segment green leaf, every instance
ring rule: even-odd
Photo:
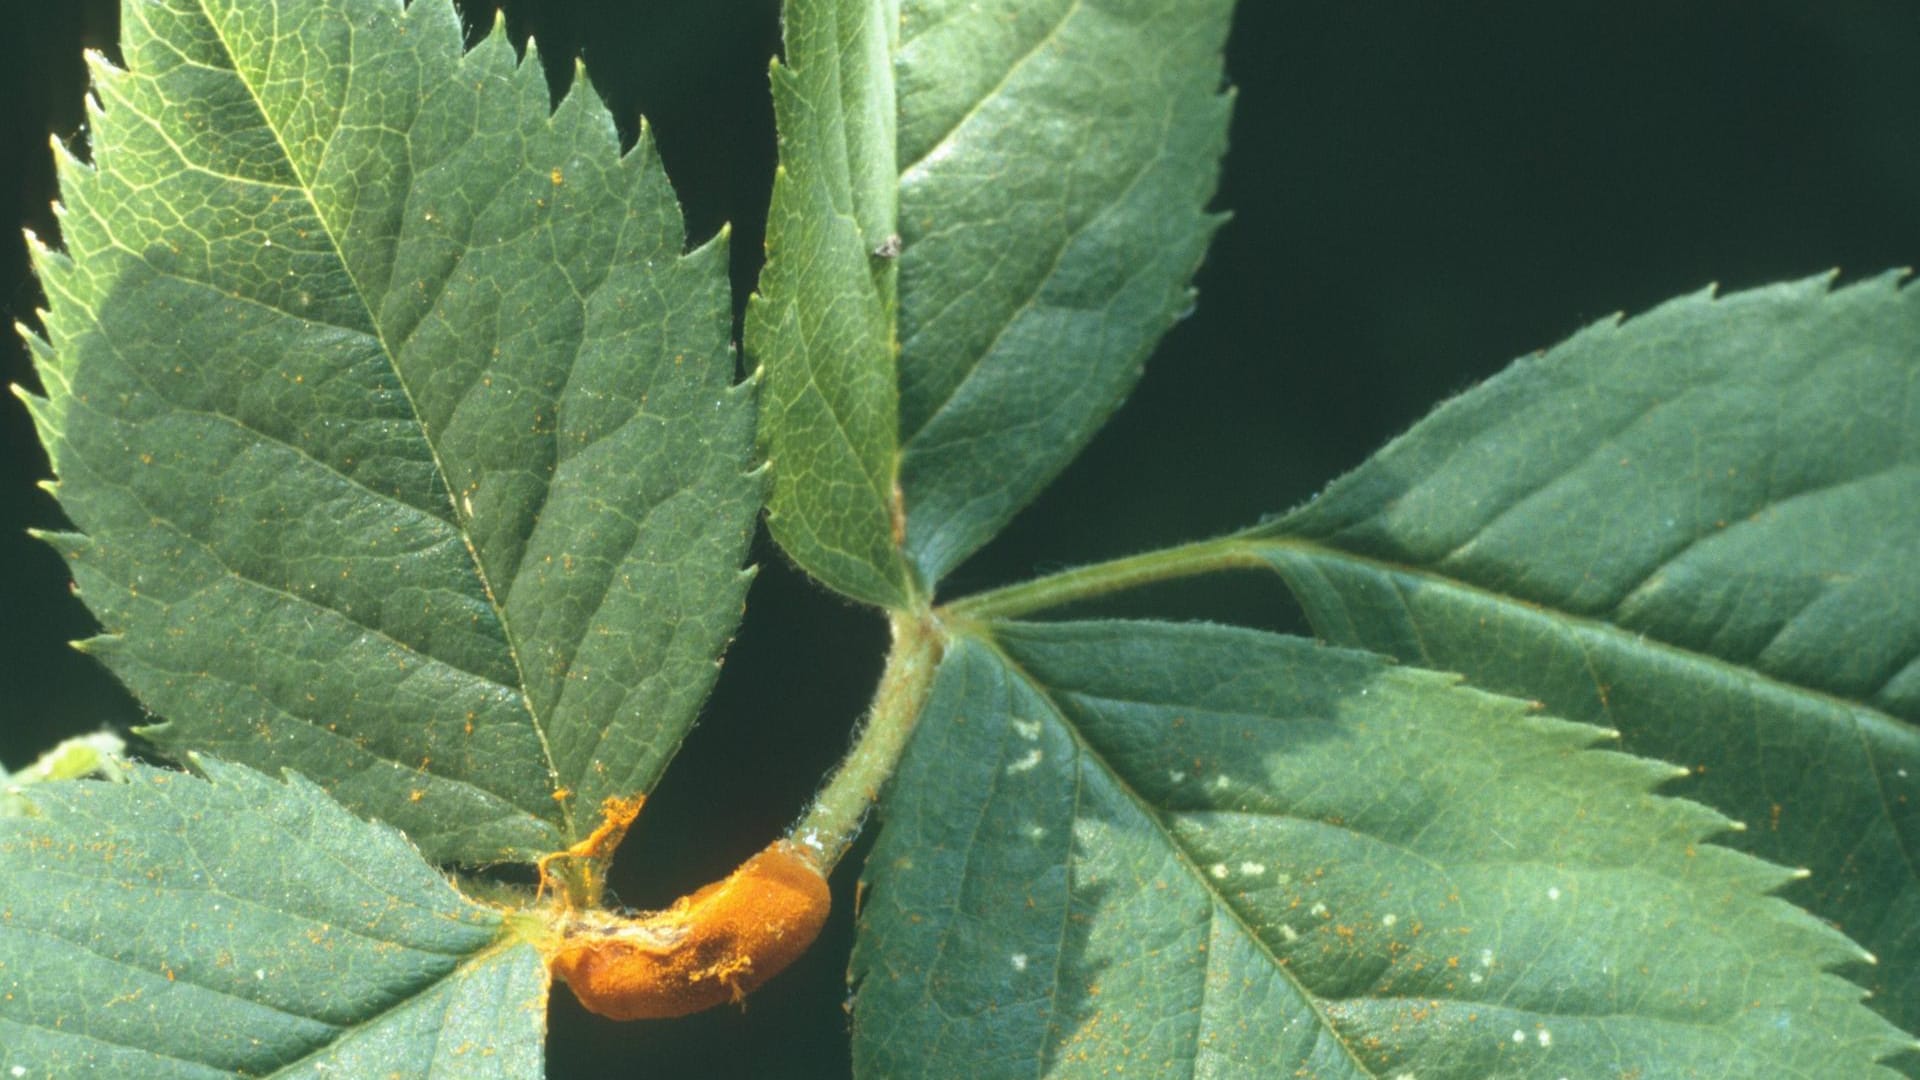
[[[1812,873],[1783,893],[1859,940],[1880,962],[1847,971],[1873,991],[1873,1005],[1906,1030],[1920,1031],[1920,742],[1920,334],[1920,291],[1890,275],[1831,293],[1821,278],[1715,298],[1703,292],[1627,321],[1598,324],[1446,405],[1308,506],[1254,533],[1323,636],[1465,675],[1487,689],[1541,701],[1557,714],[1620,730],[1627,750],[1691,765],[1696,777],[1676,792],[1705,801],[1749,826],[1728,844]]]
[[[897,17],[892,3],[869,0],[791,0],[784,12],[786,61],[772,66],[773,98],[782,142],[767,228],[767,261],[745,323],[746,346],[767,373],[759,436],[773,474],[768,521],[773,536],[800,565],[824,583],[854,598],[884,606],[904,607],[916,588],[899,553],[900,509],[895,477],[897,448],[895,260],[879,255],[895,232],[897,193],[893,176],[894,110],[890,60]]]
[[[1173,1075],[1463,1078],[1535,1076],[1893,1076],[1872,1061],[1911,1043],[1858,1003],[1860,989],[1825,970],[1860,954],[1843,936],[1767,893],[1790,873],[1704,841],[1728,822],[1703,806],[1651,794],[1673,767],[1591,748],[1607,734],[1459,684],[1456,677],[1389,666],[1376,657],[1257,632],[1197,625],[1112,622],[991,626],[992,640],[954,640],[897,781],[872,859],[855,967],[855,1062],[867,1076]]]
[[[1222,216],[1206,213],[1225,148],[1232,95],[1222,93],[1222,53],[1232,0],[904,0],[898,54],[900,423],[907,552],[923,581],[935,582],[993,536],[1079,452],[1133,386],[1156,342],[1194,301],[1189,283]]]
[[[354,817],[313,785],[293,776],[283,785],[249,770],[203,758],[204,779],[135,764],[130,783],[55,782],[32,789],[37,816],[0,819],[0,1070],[15,1076],[193,1077],[299,1075],[525,1078],[541,1074],[547,979],[536,949],[504,939],[500,914],[462,899],[398,832]]]
[[[774,67],[774,95],[782,137],[760,294],[749,308],[747,346],[768,372],[762,440],[774,471],[770,525],[785,550],[824,583],[857,598],[895,607],[931,585],[994,535],[1077,454],[1131,388],[1156,341],[1193,302],[1188,283],[1220,218],[1204,212],[1224,149],[1231,98],[1218,89],[1231,0],[1100,0],[1096,2],[795,0],[786,10],[787,65]]]
[[[468,55],[448,0],[242,0],[221,4],[168,0],[126,7],[123,73],[94,57],[93,165],[60,159],[67,254],[36,251],[49,304],[46,341],[30,341],[49,396],[30,402],[54,463],[62,506],[84,535],[54,536],[106,634],[87,643],[166,722],[151,734],[162,746],[299,769],[357,811],[401,826],[435,860],[522,860],[585,834],[601,797],[649,788],[675,750],[710,685],[746,586],[739,568],[757,508],[748,393],[731,387],[725,254],[720,240],[683,255],[682,220],[648,139],[622,157],[613,125],[581,77],[555,111],[538,62],[518,62],[500,27]]]

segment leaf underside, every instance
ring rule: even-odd
[[[828,585],[861,600],[898,607],[923,592],[996,533],[1074,457],[1130,390],[1156,341],[1193,302],[1189,281],[1220,218],[1208,213],[1232,99],[1219,90],[1231,0],[993,0],[907,0],[896,5],[855,0],[796,0],[787,7],[787,63],[773,72],[782,146],[768,233],[769,260],[747,318],[747,348],[768,372],[762,439],[775,474],[769,524],[788,554]]]
[[[281,784],[247,769],[204,760],[205,778],[134,765],[130,783],[54,782],[33,788],[34,816],[0,819],[0,1072],[17,1076],[89,1075],[160,1078],[298,1075],[524,1078],[541,1075],[547,974],[534,948],[502,942],[499,914],[466,901],[394,830],[359,819],[297,776]]]
[[[1625,750],[1692,766],[1696,775],[1674,792],[1708,803],[1748,826],[1722,842],[1810,873],[1782,894],[1835,924],[1879,959],[1846,971],[1873,992],[1870,1004],[1907,1031],[1920,1025],[1920,612],[1920,291],[1890,275],[1835,291],[1819,278],[1720,297],[1691,295],[1625,322],[1602,323],[1451,402],[1307,506],[1248,535],[1299,597],[1320,635],[1427,667],[1461,672],[1481,688],[1543,702],[1555,714],[1620,730]],[[1920,1054],[1899,1063],[1920,1077]]]
[[[86,644],[163,720],[151,738],[173,753],[193,750],[300,770],[355,810],[401,826],[434,860],[523,860],[583,835],[601,797],[647,789],[671,757],[709,687],[747,584],[740,567],[758,504],[759,480],[744,473],[751,453],[751,395],[733,387],[725,253],[719,240],[684,255],[681,217],[648,139],[623,156],[611,121],[581,77],[556,110],[537,61],[518,62],[500,27],[468,54],[449,0],[159,0],[125,5],[122,72],[93,57],[92,166],[60,158],[66,253],[35,250],[49,302],[45,340],[29,338],[48,397],[29,401],[58,474],[57,496],[81,533],[53,537],[105,633]]]
[[[1911,1043],[1858,1003],[1860,989],[1826,970],[1860,955],[1842,935],[1766,893],[1788,872],[1703,841],[1728,823],[1706,807],[1650,794],[1673,768],[1592,748],[1606,734],[1458,684],[1457,679],[1303,641],[1220,627],[1123,622],[993,626],[993,640],[957,638],[944,661],[871,857],[855,962],[855,1063],[863,1076],[1204,1075],[1264,1077],[1893,1076],[1872,1061]]]

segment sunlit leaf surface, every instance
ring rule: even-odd
[[[1110,622],[993,626],[991,641],[961,637],[948,652],[871,856],[855,971],[855,1063],[870,1077],[1189,1075],[1265,1077],[1890,1076],[1872,1061],[1910,1043],[1859,1003],[1860,989],[1827,970],[1861,955],[1842,935],[1768,893],[1791,873],[1707,842],[1728,824],[1705,806],[1652,794],[1674,768],[1606,750],[1607,732],[1459,685],[1458,679],[1296,639],[1201,625]]]
[[[504,937],[498,913],[465,900],[394,830],[358,819],[305,780],[278,782],[244,768],[201,760],[205,778],[136,765],[128,784],[62,781],[33,788],[34,815],[0,819],[0,1074],[21,1077],[201,1078],[280,1075],[524,1080],[541,1075],[547,979],[537,950]]]
[[[589,829],[600,797],[649,788],[675,750],[713,680],[716,658],[741,611],[741,561],[760,493],[749,468],[751,401],[732,385],[725,256],[719,240],[684,255],[680,214],[648,141],[622,156],[610,118],[580,76],[556,110],[537,62],[518,60],[499,28],[467,55],[447,0],[155,1],[125,6],[122,71],[95,57],[90,164],[60,161],[65,253],[38,249],[48,336],[32,343],[48,397],[30,402],[56,467],[59,499],[80,533],[54,537],[105,633],[88,644],[163,722],[152,735],[163,746],[300,770],[354,809],[402,827],[435,860],[523,860]]]
[[[1477,686],[1544,702],[1554,713],[1622,731],[1624,749],[1688,765],[1696,775],[1673,792],[1707,802],[1748,826],[1724,842],[1810,873],[1783,894],[1834,923],[1879,958],[1847,972],[1874,992],[1872,1003],[1909,1032],[1920,1025],[1920,613],[1920,291],[1890,275],[1831,292],[1822,278],[1719,297],[1692,295],[1623,322],[1600,323],[1449,403],[1311,504],[1251,534],[1298,595],[1322,636],[1468,676]],[[1920,1076],[1920,1055],[1902,1062]]]

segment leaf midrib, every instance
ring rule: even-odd
[[[299,594],[288,587],[238,569],[231,562],[129,489],[128,495],[147,511],[150,521],[171,528],[178,537],[192,543],[233,580],[301,605],[309,606],[339,618],[429,664],[437,664],[491,685],[502,685],[488,675],[423,651],[350,613]],[[159,386],[151,381],[142,367],[119,354],[117,343],[103,336],[102,345],[115,351],[123,369],[160,400],[168,400],[176,412],[231,426],[327,470],[369,496],[437,521],[443,521],[408,503],[394,499],[337,470],[298,445],[227,414],[172,403]],[[415,763],[386,754],[281,708],[277,713],[322,735],[351,745],[356,752],[403,769],[414,769]],[[497,790],[469,778],[435,773],[437,781],[475,791],[515,813],[532,815],[508,792]],[[253,298],[220,292],[235,302],[256,306],[276,314],[369,337],[365,330],[307,318]],[[154,273],[186,284],[218,290],[208,282],[147,264]],[[144,258],[121,242],[109,238],[114,248],[144,263]],[[91,411],[87,400],[76,397],[67,408]],[[80,300],[64,292],[77,306]],[[57,285],[49,281],[47,288],[57,290]]]
[[[1022,315],[1039,307],[1039,297],[1058,276],[1063,262],[1076,242],[1133,192],[1163,158],[1156,156],[1144,162],[1096,211],[1088,213],[1080,223],[1066,231],[1047,258],[1046,265],[1022,281],[1023,293],[1020,303],[1007,311],[1007,317],[995,330],[992,337],[970,358],[964,373],[925,416],[911,433],[903,433],[901,440],[902,454],[913,448],[913,444],[943,416],[947,414],[981,374]],[[955,294],[939,309],[922,316],[922,329],[942,318],[965,298],[965,294]],[[1147,271],[1149,264],[1143,261],[1134,265],[1120,281],[1128,285]],[[901,345],[903,355],[914,348],[919,339],[918,334]],[[995,267],[1006,264],[1008,253],[1004,251]],[[1117,285],[1112,291],[1116,297],[1125,292]]]
[[[296,177],[300,193],[318,221],[335,258],[366,315],[369,335],[377,342],[431,458],[435,473],[447,495],[452,524],[467,549],[472,569],[501,628],[505,646],[514,665],[519,685],[511,688],[521,700],[539,744],[550,785],[556,790],[560,789],[559,773],[545,722],[536,709],[528,691],[529,683],[515,634],[457,505],[457,496],[439,450],[420,411],[391,343],[383,335],[377,311],[339,244],[339,232],[314,195],[310,177],[304,175],[253,82],[241,68],[223,25],[206,0],[196,0],[196,6],[217,38],[237,82],[244,88],[265,129],[270,132],[290,172]],[[562,832],[570,837],[575,831],[571,804],[561,800]],[[330,152],[339,129],[337,123],[330,133],[323,154]]]
[[[342,1043],[358,1035],[368,1027],[389,1016],[419,1005],[426,998],[464,976],[467,971],[511,949],[523,947],[523,943],[508,935],[504,935],[485,947],[467,955],[416,994],[399,999],[352,1026],[335,1026],[339,1036],[321,1044],[299,1058],[280,1067],[263,1079],[311,1075],[303,1066],[322,1054],[333,1051]],[[438,1033],[445,1030],[445,1023],[436,1026],[436,1058],[438,1058]]]
[[[1057,38],[1061,30],[1084,6],[1085,0],[1070,0],[1058,19],[1027,48],[1011,61],[998,79],[912,161],[899,167],[898,172],[902,179],[936,156],[957,133],[992,99],[997,97],[1038,52]],[[899,42],[899,51],[905,51],[908,46],[942,24],[936,23],[922,28],[920,33]]]
[[[976,638],[1031,689],[1052,710],[1055,720],[1073,741],[1077,752],[1096,764],[1147,820],[1153,822],[1164,843],[1209,898],[1214,920],[1223,911],[1310,1008],[1324,1030],[1335,1040],[1361,1075],[1376,1075],[1360,1059],[1341,1031],[1322,1010],[1321,997],[1300,982],[1291,969],[1276,957],[1264,939],[1247,923],[1240,911],[1215,889],[1208,876],[1191,859],[1185,847],[1164,825],[1161,810],[1145,798],[1097,749],[1090,745],[1046,685],[1003,649],[999,642],[988,635]],[[1202,993],[1206,993],[1206,980],[1202,979]]]
[[[350,614],[294,592],[285,587],[238,570],[221,555],[172,522],[170,518],[129,491],[129,496],[147,511],[152,522],[172,530],[173,534],[193,543],[231,579],[290,601],[329,613],[430,664],[436,664],[493,685],[500,685],[489,677],[419,650],[374,626],[370,626]],[[384,753],[372,744],[364,743],[279,707],[275,713],[328,739],[350,746],[357,753],[404,770],[416,769],[416,763]],[[476,792],[508,812],[533,816],[530,810],[516,802],[512,794],[485,785],[472,778],[433,772],[435,781]],[[241,429],[314,460],[295,448],[232,418],[202,410],[180,410],[217,421],[232,423]],[[76,400],[68,407],[86,409],[85,403]],[[204,677],[206,673],[195,670],[193,674]]]
[[[1246,540],[1252,550],[1296,551],[1312,559],[1364,567],[1384,577],[1399,595],[1402,579],[1414,579],[1433,589],[1460,593],[1484,603],[1516,612],[1523,618],[1538,618],[1565,629],[1587,658],[1587,638],[1602,639],[1617,646],[1627,656],[1640,649],[1669,659],[1681,668],[1697,667],[1753,688],[1757,696],[1776,695],[1791,700],[1798,697],[1848,718],[1868,760],[1880,760],[1863,730],[1872,724],[1899,735],[1912,730],[1902,720],[1872,705],[1800,684],[1787,682],[1772,675],[1606,622],[1507,594],[1425,568],[1369,557],[1294,536]],[[1891,831],[1904,860],[1910,885],[1920,886],[1920,860],[1903,831],[1895,827]],[[1890,823],[1898,819],[1876,768],[1872,773],[1882,820]],[[1607,695],[1595,693],[1594,699],[1611,726],[1614,708]],[[1586,668],[1595,687],[1603,685],[1589,663]],[[1398,659],[1425,662],[1428,656]]]
[[[332,1034],[302,1056],[266,1075],[283,1077],[320,1054],[333,1050],[343,1039],[379,1022],[382,1018],[413,1005],[462,976],[469,968],[520,944],[510,936],[498,936],[479,950],[449,952],[396,942],[278,908],[224,891],[208,888],[189,890],[169,885],[169,893],[196,892],[219,896],[238,904],[323,925],[336,932],[345,932],[372,944],[398,947],[412,953],[441,957],[451,961],[446,970],[419,986],[416,992],[396,998],[391,1004],[348,1025],[296,1012],[263,999],[245,996],[226,988],[199,981],[185,980],[188,986],[249,1006],[328,1029]],[[55,933],[53,927],[9,925],[9,931],[33,934],[86,952],[111,965],[174,982],[179,973],[147,968],[126,958],[101,952],[82,940]],[[146,1043],[118,1042],[91,1031],[77,1037],[209,1069],[206,1061],[183,1057]],[[33,1024],[42,1030],[74,1036],[70,1029]],[[77,874],[88,882],[98,880]]]
[[[1702,666],[1756,685],[1768,693],[1809,698],[1829,708],[1853,714],[1900,732],[1911,727],[1875,705],[1798,683],[1789,682],[1774,675],[1593,617],[1500,591],[1423,567],[1365,555],[1300,537],[1244,538],[1243,542],[1257,555],[1267,550],[1298,552],[1316,560],[1366,568],[1389,579],[1413,579],[1433,587],[1478,597],[1484,602],[1561,624],[1577,634],[1603,638],[1671,657],[1685,664]],[[1602,709],[1611,717],[1611,703],[1599,698]],[[1399,657],[1405,663],[1417,658]]]
[[[114,1040],[96,1032],[76,1034],[74,1030],[57,1022],[51,1024],[36,1020],[30,1021],[8,1016],[5,1023],[65,1037],[132,1051],[169,1061],[173,1061],[218,1075],[230,1075],[202,1061],[183,1057],[155,1047],[150,1039],[139,1042]],[[102,955],[85,946],[49,935],[42,935],[98,956]]]

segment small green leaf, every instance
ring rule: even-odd
[[[1767,893],[1790,873],[1704,841],[1728,823],[1706,807],[1650,793],[1673,768],[1593,748],[1606,734],[1458,684],[1458,679],[1300,640],[1222,627],[1118,622],[991,626],[993,640],[954,640],[892,794],[872,859],[855,963],[855,1060],[862,1076],[1150,1075],[1480,1078],[1499,1076],[1893,1076],[1873,1061],[1911,1044],[1859,1003],[1860,989],[1826,970],[1860,955],[1842,935]]]
[[[1832,292],[1821,278],[1726,296],[1692,295],[1625,322],[1600,323],[1449,403],[1308,506],[1251,534],[1300,599],[1321,635],[1430,667],[1461,672],[1486,689],[1542,701],[1557,714],[1621,730],[1626,749],[1692,766],[1697,776],[1677,792],[1707,802],[1748,826],[1727,844],[1812,873],[1784,893],[1860,941],[1880,962],[1848,968],[1882,1013],[1909,1031],[1920,1031],[1920,889],[1913,853],[1920,842],[1920,435],[1920,291],[1891,275]]]
[[[768,220],[766,264],[745,320],[746,347],[767,373],[759,436],[774,473],[768,524],[776,540],[808,573],[851,597],[884,606],[904,607],[916,588],[901,557],[896,469],[898,445],[895,319],[895,260],[881,254],[895,232],[897,197],[893,172],[894,110],[890,55],[897,18],[890,3],[870,0],[792,0],[784,12],[786,62],[771,69],[781,149]]]
[[[995,534],[1074,458],[1132,388],[1156,342],[1194,301],[1189,284],[1221,215],[1206,213],[1225,146],[1232,95],[1222,93],[1222,51],[1233,7],[1231,0],[903,0],[898,58],[900,424],[907,552],[922,580],[934,583]]]
[[[0,1074],[27,1077],[91,1075],[146,1078],[295,1075],[527,1078],[541,1074],[547,979],[536,949],[506,940],[498,913],[465,900],[394,830],[358,819],[297,776],[282,784],[241,767],[201,760],[206,779],[135,764],[130,783],[60,782],[33,789],[34,816],[0,819]]]
[[[401,826],[435,860],[521,860],[584,835],[600,798],[651,787],[708,691],[746,586],[739,568],[758,505],[748,393],[732,388],[725,254],[720,240],[684,255],[681,217],[648,139],[622,157],[612,123],[581,77],[556,111],[537,61],[518,62],[500,27],[468,55],[448,0],[239,0],[223,4],[166,0],[127,6],[121,72],[94,58],[93,165],[60,160],[66,255],[39,249],[36,262],[51,301],[45,340],[30,340],[49,397],[29,401],[54,463],[62,506],[84,535],[53,537],[106,633],[87,644],[166,722],[150,733],[163,747],[299,769],[359,812]]]

